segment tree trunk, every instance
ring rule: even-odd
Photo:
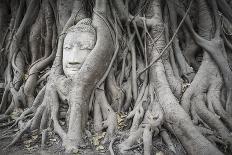
[[[74,153],[78,152],[86,154],[86,147],[90,147],[90,140],[94,146],[93,151],[98,154],[102,148],[108,148],[101,151],[108,151],[112,154],[153,154],[162,151],[166,154],[232,154],[232,114],[231,53],[232,49],[231,22],[232,9],[229,0],[214,0],[210,1],[202,0],[193,1],[169,0],[148,0],[144,1],[134,0],[43,0],[39,1],[35,0],[10,1],[2,0],[0,4],[0,81],[4,79],[4,91],[1,96],[0,115],[0,128],[11,126],[8,130],[19,128],[11,143],[4,149],[8,149],[19,141],[25,133],[30,134],[35,130],[42,134],[41,146],[46,147],[48,132],[55,132],[60,138],[65,151]],[[164,149],[160,148],[156,142],[162,139],[161,145]],[[142,151],[137,148],[143,146]],[[114,142],[120,140],[119,144]]]

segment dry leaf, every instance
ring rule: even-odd
[[[98,138],[97,137],[93,137],[93,143],[95,146],[100,144],[100,142]]]
[[[79,154],[79,149],[73,149],[72,152],[74,154]]]
[[[95,148],[97,149],[95,150],[100,151],[105,149],[103,145],[100,145]]]
[[[27,145],[30,145],[28,144],[32,143],[32,139],[30,139],[23,142],[23,143]]]
[[[127,126],[125,123],[125,119],[127,115],[122,113],[117,113],[117,120],[118,128],[119,130]]]
[[[33,141],[34,140],[38,138],[38,135],[33,135],[35,136],[32,136]]]
[[[30,147],[30,144],[26,144],[25,147],[28,148]]]
[[[155,155],[166,155],[161,151],[157,152],[156,153]]]
[[[36,129],[32,131],[32,134],[33,136],[38,134],[39,130],[37,129]]]
[[[50,141],[54,142],[58,141],[55,139],[50,139]]]
[[[14,120],[16,120],[18,117],[18,113],[14,111],[14,112],[11,113],[10,117]]]
[[[98,133],[93,136],[93,143],[95,146],[100,145],[100,141],[105,137],[106,133],[107,132],[101,132],[103,133]]]

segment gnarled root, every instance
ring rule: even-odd
[[[134,114],[129,114],[129,118],[128,119],[133,117],[134,115],[133,123],[131,128],[130,135],[126,140],[119,145],[120,150],[123,154],[124,153],[130,150],[139,138],[141,137],[143,138],[144,148],[144,154],[149,155],[150,155],[152,147],[152,137],[153,135],[157,135],[159,132],[159,127],[162,125],[163,121],[163,112],[159,104],[155,99],[154,101],[153,92],[153,88],[155,88],[151,85],[147,87],[144,94],[145,98],[147,98],[148,90],[151,97],[151,101],[149,105],[148,104],[146,109],[145,116],[144,113],[145,112],[141,112],[142,108],[141,106],[138,110],[135,110]],[[140,103],[139,103],[135,109],[140,106]],[[143,120],[141,123],[141,118],[143,118]],[[144,119],[143,116],[143,114],[144,115]]]
[[[117,118],[116,114],[112,108],[109,104],[105,94],[104,86],[103,83],[101,87],[96,89],[95,92],[96,99],[94,104],[95,104],[94,108],[95,107],[94,111],[95,115],[94,114],[95,119],[94,122],[95,126],[95,130],[99,132],[100,131],[102,131],[105,127],[107,130],[107,134],[105,137],[104,142],[106,142],[110,140],[114,135],[117,130]]]
[[[224,139],[226,142],[227,144],[228,142],[231,148],[232,141],[232,137],[229,132],[229,131],[219,119],[219,118],[215,116],[212,112],[208,111],[206,106],[205,105],[204,100],[204,96],[200,96],[200,95],[195,97],[194,96],[193,101],[196,106],[196,109],[198,116],[212,128],[216,130],[223,140]]]
[[[114,68],[112,68],[110,72],[106,81],[107,87],[107,89],[110,93],[110,95],[112,102],[111,104],[113,109],[115,110],[113,111],[117,111],[119,112],[121,111],[123,106],[124,96],[125,96],[124,93],[117,84],[116,81],[114,74]]]

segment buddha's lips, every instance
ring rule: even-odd
[[[66,68],[75,69],[80,69],[82,65],[80,64],[68,64],[67,63]]]

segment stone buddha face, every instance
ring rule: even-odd
[[[91,19],[83,19],[83,20],[79,22],[68,30],[67,34],[64,40],[63,51],[63,67],[64,73],[67,77],[71,77],[77,74],[87,57],[94,47],[96,42],[96,36],[94,28],[91,25]]]

